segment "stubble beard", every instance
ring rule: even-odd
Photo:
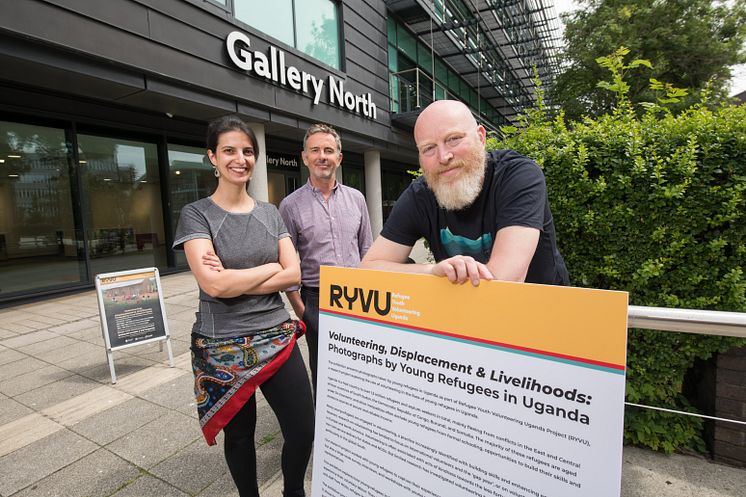
[[[476,199],[481,191],[486,169],[486,159],[483,148],[475,146],[466,157],[457,161],[453,161],[446,166],[427,173],[423,167],[423,173],[428,186],[433,192],[440,207],[447,210],[456,211],[469,207]],[[462,167],[462,175],[454,181],[441,180],[438,172],[455,166]]]

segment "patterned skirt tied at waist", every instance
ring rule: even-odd
[[[192,363],[195,379],[194,387],[200,424],[205,438],[209,445],[215,445],[215,437],[254,394],[257,387],[274,374],[287,359],[292,351],[297,335],[301,336],[306,331],[302,321],[288,321],[253,336],[224,338],[209,338],[194,334],[192,338]]]

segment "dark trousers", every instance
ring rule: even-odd
[[[284,482],[283,497],[305,497],[304,486],[304,478],[311,453],[314,435],[314,407],[306,370],[297,344],[287,360],[275,374],[261,385],[261,390],[278,419],[284,440],[281,458],[281,464]],[[256,401],[254,395],[224,428],[225,437],[224,450],[227,463],[232,476],[241,497],[259,497],[256,469],[255,429],[256,425]]]
[[[311,371],[314,397],[317,391],[317,370],[318,348],[319,303],[319,292],[318,288],[308,287],[301,287],[301,295],[305,308],[304,314],[302,319],[306,326],[306,332],[305,334],[307,342],[309,354],[309,364]]]

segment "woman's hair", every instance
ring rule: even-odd
[[[234,131],[239,131],[245,133],[251,141],[255,157],[259,155],[260,151],[256,137],[253,131],[241,118],[236,115],[228,115],[213,120],[208,125],[206,141],[207,149],[215,154],[220,135],[227,132]]]

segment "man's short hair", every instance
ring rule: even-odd
[[[306,144],[309,137],[314,134],[319,133],[323,133],[332,135],[335,139],[338,154],[342,152],[342,148],[340,136],[334,128],[328,125],[320,123],[316,123],[309,127],[305,134],[303,141],[303,149],[306,150]]]

